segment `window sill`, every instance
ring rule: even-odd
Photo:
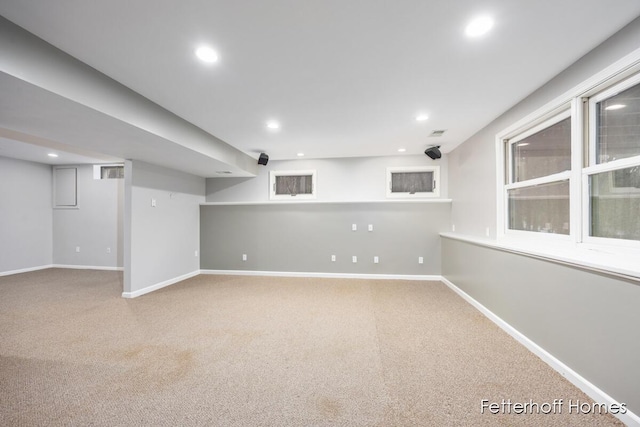
[[[439,234],[443,237],[513,253],[597,272],[634,281],[640,281],[640,250],[627,248],[617,248],[602,246],[595,247],[587,244],[576,244],[569,242],[554,242],[551,247],[548,242],[542,242],[531,239],[531,240],[507,238],[495,240],[447,232]]]

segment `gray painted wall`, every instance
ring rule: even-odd
[[[628,408],[636,414],[640,413],[640,370],[637,365],[640,352],[640,284],[625,281],[554,263],[447,238],[442,238],[442,270],[445,277],[523,334],[618,401],[626,403]]]
[[[640,17],[630,24],[524,100],[502,115],[457,148],[448,155],[449,177],[449,195],[454,201],[452,209],[452,221],[458,233],[485,237],[485,229],[489,226],[491,238],[496,236],[496,162],[495,139],[496,134],[551,101],[640,47]]]
[[[77,209],[53,209],[53,264],[111,267],[123,267],[123,217],[124,179],[115,179],[93,180],[93,165],[76,165],[77,173]],[[80,252],[76,252],[76,247],[80,247]],[[110,247],[110,254],[106,251]]]
[[[313,203],[275,204],[219,206],[209,205],[200,207],[202,269],[341,273],[417,275],[440,275],[440,232],[448,230],[450,218],[450,203]],[[373,256],[379,256],[379,264],[373,264]],[[418,256],[424,257],[424,264],[418,264]],[[242,254],[248,254],[247,262],[242,262]],[[366,230],[369,224],[373,224],[373,232]],[[351,261],[354,255],[358,257],[356,265]],[[352,231],[351,224],[357,224],[357,231]],[[331,261],[331,254],[336,254],[336,262]]]
[[[173,170],[136,161],[127,161],[125,171],[125,275],[124,292],[134,292],[199,270],[199,257],[195,257],[195,251],[199,249],[199,205],[205,201],[205,179]],[[152,199],[156,199],[156,207],[151,206]]]
[[[0,273],[52,264],[52,173],[51,166],[7,158],[0,156]]]
[[[346,158],[334,159],[302,159],[283,161],[271,161],[264,167],[260,167],[258,174],[255,178],[213,178],[207,179],[207,202],[256,202],[269,201],[269,170],[298,170],[315,169],[317,173],[317,181],[316,188],[318,201],[357,201],[386,200],[386,168],[402,166],[440,166],[440,198],[446,198],[448,193],[447,182],[447,155],[437,161],[433,161],[425,155],[405,155],[407,156]]]

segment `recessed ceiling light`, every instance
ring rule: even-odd
[[[201,46],[196,49],[196,56],[204,62],[209,63],[215,63],[218,59],[218,55],[215,50],[208,46]]]
[[[304,153],[300,152],[298,153],[297,154],[298,157],[303,157],[304,155]]]
[[[276,130],[280,128],[280,124],[278,122],[274,121],[268,121],[266,127],[273,130]]]
[[[401,152],[406,152],[406,148],[400,148],[396,151]]]
[[[626,105],[624,104],[614,104],[605,108],[605,110],[616,110],[621,109],[626,107]]]
[[[475,18],[468,24],[465,30],[465,34],[469,37],[475,38],[483,35],[490,31],[494,24],[493,20],[490,16],[484,15]]]
[[[419,114],[416,116],[416,120],[419,121],[425,121],[429,118],[427,114]]]
[[[59,157],[58,154],[52,153],[48,153],[48,156],[51,157],[55,158]]]

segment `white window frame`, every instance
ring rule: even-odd
[[[270,200],[285,200],[289,201],[304,200],[311,200],[316,199],[317,193],[316,195],[317,172],[316,170],[270,170],[269,187]],[[283,176],[308,176],[309,174],[312,178],[312,194],[299,194],[295,195],[285,194],[276,194],[276,177]]]
[[[590,204],[589,177],[596,174],[640,166],[640,155],[596,165],[596,151],[595,104],[640,83],[640,49],[628,60],[621,60],[617,66],[612,66],[496,135],[497,195],[497,238],[506,242],[556,242],[565,241],[571,244],[569,247],[628,255],[626,251],[630,249],[640,254],[640,241],[597,237],[590,236]],[[569,178],[570,188],[570,236],[561,235],[508,229],[508,190],[531,185],[558,181]],[[566,106],[570,106],[570,114],[572,118],[571,171],[512,184],[512,144],[550,125],[568,111]]]
[[[111,164],[97,164],[93,165],[93,179],[96,180],[102,180],[102,168],[105,167],[120,167],[124,168],[124,164],[122,163],[115,163]],[[112,178],[115,179],[124,179],[122,178]]]
[[[559,109],[535,121],[528,126],[521,127],[500,139],[504,154],[501,160],[503,167],[503,183],[500,188],[503,200],[502,207],[502,225],[498,232],[499,236],[506,236],[535,239],[539,238],[549,240],[569,242],[574,239],[574,230],[575,226],[572,215],[574,208],[571,199],[572,184],[575,179],[571,170],[563,171],[549,175],[517,182],[513,182],[513,147],[522,140],[573,116],[573,108],[567,103]],[[509,190],[532,187],[544,184],[558,183],[563,181],[569,181],[570,190],[569,201],[570,206],[569,223],[569,235],[509,229]],[[573,119],[571,129],[572,134],[571,161],[573,167],[574,149],[573,143],[575,128]]]
[[[588,98],[589,120],[588,157],[588,164],[582,171],[582,210],[583,214],[582,221],[582,242],[595,246],[601,245],[640,249],[640,241],[591,236],[591,219],[589,178],[593,175],[614,171],[631,167],[640,166],[640,155],[635,156],[598,164],[596,159],[597,131],[596,127],[597,119],[597,113],[596,104],[616,95],[621,92],[634,86],[640,84],[640,71],[639,73],[597,93]]]
[[[386,167],[386,197],[396,199],[412,199],[416,198],[420,199],[427,198],[435,198],[440,197],[440,187],[441,183],[440,178],[440,166],[407,166],[403,167]],[[399,193],[392,193],[392,173],[414,173],[416,172],[433,172],[433,191],[428,193],[426,192],[415,193],[413,194],[405,192]]]
[[[77,167],[71,166],[54,166],[52,171],[53,177],[52,182],[53,186],[52,191],[52,199],[53,209],[78,209],[78,178]],[[73,182],[72,189],[74,200],[74,204],[57,204],[58,194],[58,170],[73,170]]]

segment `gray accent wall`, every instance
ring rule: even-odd
[[[0,273],[44,266],[52,265],[52,175],[51,166],[42,164],[7,158],[0,156]]]
[[[77,165],[72,167],[77,170],[77,207],[69,209],[53,209],[53,264],[107,267],[123,267],[123,215],[124,179],[93,179],[93,165]],[[76,252],[76,247],[80,247],[80,252]]]
[[[200,209],[201,268],[207,270],[245,270],[256,271],[415,275],[440,275],[440,232],[448,230],[450,222],[450,203],[302,203],[243,205],[203,205]],[[374,265],[373,256],[379,256],[379,263]],[[424,257],[424,264],[417,263],[420,256]],[[352,231],[352,224],[356,224],[358,231]],[[242,254],[247,254],[247,261],[242,261]],[[331,255],[336,255],[336,262],[331,262]],[[352,256],[357,256],[357,263],[352,263]],[[373,225],[373,231],[368,231],[368,224]]]
[[[200,270],[199,259],[194,253],[200,248],[199,237],[199,205],[205,201],[205,179],[174,170],[137,161],[126,161],[125,166],[125,259],[124,292],[135,292]],[[155,208],[151,205],[155,199]]]
[[[627,409],[640,414],[640,371],[638,364],[640,349],[640,282],[632,282],[548,261],[533,258],[475,244],[442,237],[442,270],[443,276],[541,347],[616,400],[627,404]]]

